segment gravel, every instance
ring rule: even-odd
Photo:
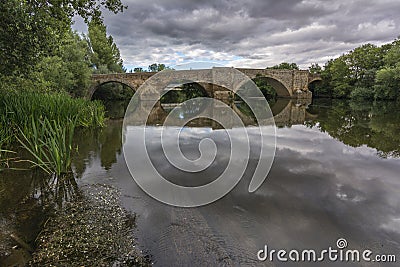
[[[126,211],[121,205],[119,196],[120,192],[116,189],[108,185],[98,185],[86,186],[82,187],[83,193],[79,198],[71,202],[66,202],[64,208],[56,212],[54,216],[50,217],[36,241],[37,248],[33,255],[30,265],[33,266],[151,266],[151,262],[138,248],[134,238],[135,216]]]

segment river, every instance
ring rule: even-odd
[[[274,162],[267,178],[259,189],[253,193],[248,193],[248,186],[255,161],[251,161],[242,179],[234,189],[220,200],[199,208],[179,208],[160,203],[143,192],[130,175],[122,151],[122,119],[110,120],[104,129],[79,131],[75,139],[80,153],[74,157],[73,167],[77,177],[77,186],[100,183],[113,185],[121,190],[124,208],[137,214],[136,236],[141,247],[151,258],[155,266],[214,266],[218,265],[251,266],[283,266],[288,264],[277,260],[261,262],[257,259],[257,252],[267,245],[270,250],[313,249],[318,251],[332,247],[336,248],[336,241],[340,238],[346,239],[349,249],[370,249],[375,254],[396,254],[399,261],[400,238],[400,105],[393,102],[360,103],[343,100],[316,99],[311,103],[298,103],[287,100],[280,100],[270,107],[276,116],[277,144]],[[214,169],[190,175],[178,171],[160,155],[162,147],[156,141],[151,149],[153,153],[152,160],[172,182],[195,185],[206,183],[224,167],[223,163]],[[34,194],[29,175],[17,177],[5,173],[0,175],[3,190],[0,194],[0,205],[3,211],[14,209],[25,195]],[[223,130],[213,126],[210,122],[200,121],[191,125],[181,141],[193,147],[203,137],[210,137],[222,144],[224,139]],[[108,111],[116,119],[124,111],[124,104],[114,103],[108,105]],[[149,130],[156,133],[161,126],[154,124]],[[342,266],[342,262],[326,262],[330,266]]]

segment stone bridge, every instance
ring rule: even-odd
[[[236,68],[241,72],[253,80],[257,78],[264,79],[276,90],[278,97],[286,98],[305,99],[310,99],[312,95],[308,88],[310,83],[320,80],[322,78],[318,75],[312,74],[306,70],[292,70],[270,69],[258,69]],[[140,73],[127,73],[105,74],[96,74],[92,75],[92,85],[87,95],[87,98],[91,99],[94,93],[101,85],[112,82],[124,84],[136,91],[147,79],[156,74],[156,72],[142,72]],[[228,89],[208,83],[198,82],[205,90],[210,97],[221,98],[217,95],[227,95],[219,93],[227,93]],[[184,77],[186,73],[198,73],[200,77],[209,75],[210,70],[174,70],[170,72],[172,76]],[[218,70],[223,68],[213,68]]]

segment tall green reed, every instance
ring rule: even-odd
[[[3,168],[7,167],[11,156],[10,155],[16,153],[8,149],[9,145],[12,140],[13,134],[8,122],[5,116],[0,116],[0,172]]]
[[[96,127],[103,126],[105,118],[104,106],[99,102],[82,99],[73,99],[69,95],[62,93],[38,93],[22,91],[23,92],[13,92],[7,91],[0,94],[0,150],[4,150],[16,143],[20,143],[29,153],[32,157],[28,161],[34,166],[39,168],[50,174],[62,175],[71,171],[72,140],[76,127]]]
[[[74,132],[77,122],[77,120],[70,120],[62,125],[55,121],[50,121],[46,118],[43,120],[36,120],[32,117],[31,123],[26,125],[23,129],[20,129],[21,138],[17,139],[25,149],[30,153],[33,158],[30,162],[35,166],[39,167],[47,173],[50,174],[62,175],[71,172],[71,153],[73,149],[72,144]]]
[[[0,107],[1,115],[12,124],[19,125],[26,123],[32,116],[36,119],[41,119],[46,118],[52,121],[56,121],[62,123],[71,119],[77,117],[77,126],[92,127],[103,126],[104,120],[104,107],[100,102],[83,99],[73,99],[68,94],[62,93],[45,93],[23,92],[2,92],[0,95]]]

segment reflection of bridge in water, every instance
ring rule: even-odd
[[[306,121],[310,119],[314,119],[318,116],[307,111],[308,106],[311,104],[311,100],[296,100],[278,99],[276,103],[271,106],[271,110],[274,116],[275,125],[279,127],[284,126],[289,126],[298,124],[302,124]]]
[[[139,101],[137,105],[134,105],[135,112],[130,116],[126,118],[127,125],[138,125],[143,121],[143,117],[148,115],[146,125],[153,126],[163,125],[171,110],[174,108],[182,109],[183,111],[175,113],[179,116],[173,116],[168,118],[168,126],[181,126],[183,119],[189,117],[196,116],[198,117],[185,124],[190,127],[209,127],[215,129],[219,129],[223,127],[216,121],[222,121],[228,125],[232,119],[229,113],[224,112],[225,107],[218,107],[216,106],[211,109],[212,114],[210,113],[210,109],[202,110],[201,108],[194,110],[192,106],[185,110],[185,107],[181,104],[163,104],[154,106],[150,112]],[[315,118],[316,115],[311,114],[307,112],[308,105],[311,105],[311,100],[301,99],[294,100],[292,99],[279,99],[270,107],[276,127],[292,126],[290,125],[302,124],[309,119]],[[243,108],[243,102],[232,102],[229,108],[231,108],[240,118],[245,126],[257,125],[256,119]],[[267,123],[264,121],[263,125],[270,124],[272,123],[272,119],[267,117]],[[223,114],[227,114],[224,118]]]

